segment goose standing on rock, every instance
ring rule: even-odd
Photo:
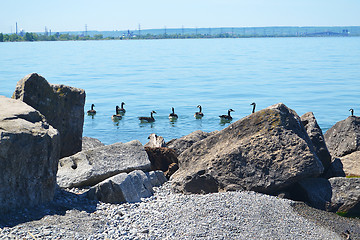
[[[229,109],[228,112],[228,114],[226,115],[221,115],[219,116],[222,122],[223,121],[231,121],[232,119],[231,114],[230,116],[230,112],[234,112],[234,110],[233,109]]]
[[[197,108],[199,108],[199,112],[196,112],[194,115],[195,118],[200,119],[205,115],[202,113],[202,109],[201,105],[198,105]]]
[[[96,114],[96,110],[94,110],[94,106],[96,105],[92,104],[91,107],[91,109],[87,111],[87,114],[90,115],[95,115]]]
[[[351,112],[351,116],[355,115],[354,114],[354,110],[352,108],[348,110]]]
[[[120,110],[119,106],[116,106],[116,114],[114,115],[112,115],[112,120],[114,121],[118,121],[122,119],[122,117],[119,112],[119,108]]]
[[[254,102],[249,105],[253,105],[252,113],[255,113],[256,103]]]
[[[169,114],[169,120],[172,121],[176,121],[178,119],[178,115],[174,113],[174,107],[172,107],[172,113]]]
[[[157,112],[153,111],[149,114],[151,114],[151,117],[139,117],[139,120],[143,123],[150,123],[155,122],[155,120],[153,116],[154,112],[156,115],[156,113]]]
[[[125,103],[123,101],[121,104],[121,108],[119,109],[119,113],[120,115],[124,115],[126,112],[126,110],[124,108]]]

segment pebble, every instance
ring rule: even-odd
[[[217,193],[202,195],[185,195],[171,192],[170,181],[155,190],[155,195],[138,203],[111,204],[91,201],[86,198],[84,189],[69,189],[65,191],[58,189],[53,203],[34,209],[28,209],[15,215],[0,219],[0,239],[33,239],[32,235],[38,239],[175,239],[329,239],[333,240],[342,239],[338,232],[331,230],[327,226],[319,224],[300,214],[292,207],[293,201],[248,191]]]

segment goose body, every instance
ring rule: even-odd
[[[351,112],[351,116],[355,115],[354,114],[354,110],[352,108],[348,110]]]
[[[121,104],[121,108],[119,110],[119,114],[123,115],[124,113],[125,115],[126,111],[124,108],[125,103],[123,101]]]
[[[116,114],[114,115],[112,115],[112,120],[114,121],[118,121],[122,119],[122,117],[119,112],[119,106],[116,106]]]
[[[256,103],[254,102],[249,105],[253,105],[252,113],[255,113]]]
[[[230,112],[234,112],[234,110],[233,109],[229,109],[228,112],[228,114],[226,115],[221,115],[219,116],[222,121],[231,121],[232,119],[231,114],[230,116]]]
[[[87,111],[87,114],[90,115],[95,115],[96,114],[96,110],[94,110],[94,106],[96,105],[92,104],[91,107],[91,109]]]
[[[155,120],[153,116],[154,112],[156,115],[156,113],[157,112],[153,111],[149,114],[152,116],[148,117],[139,117],[139,120],[143,123],[148,123],[155,122]]]
[[[202,113],[202,109],[201,105],[198,105],[197,108],[199,108],[199,112],[196,112],[194,115],[195,118],[199,119],[203,117],[205,115]]]
[[[174,121],[178,119],[178,115],[176,113],[175,115],[174,109],[172,106],[172,113],[169,114],[169,119],[170,121]]]

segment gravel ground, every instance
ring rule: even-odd
[[[79,190],[73,189],[69,191],[57,190],[54,202],[31,210],[26,210],[0,217],[0,239],[332,239],[347,239],[341,234],[347,230],[351,233],[351,239],[360,239],[360,220],[340,217],[335,214],[316,210],[300,203],[253,192],[236,192],[218,193],[203,195],[186,195],[172,193],[169,182],[160,187],[155,189],[155,195],[139,203],[109,204],[87,200]]]

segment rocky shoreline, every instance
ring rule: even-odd
[[[283,103],[279,103],[253,113],[233,123],[222,130],[209,133],[198,131],[166,143],[162,137],[155,134],[149,135],[149,142],[144,146],[137,140],[126,143],[116,143],[106,146],[96,139],[82,137],[85,91],[62,85],[51,85],[42,77],[37,74],[30,74],[19,82],[13,97],[20,100],[10,99],[0,96],[0,108],[5,109],[0,115],[0,239],[360,239],[360,219],[346,218],[335,214],[360,216],[360,160],[360,117],[352,116],[337,123],[323,135],[313,113],[309,112],[300,117]],[[60,122],[56,121],[59,113],[53,109],[68,112]],[[69,124],[78,130],[74,136]]]
[[[68,191],[58,189],[53,203],[40,206],[31,210],[25,210],[16,216],[10,215],[1,219],[0,230],[0,239],[159,239],[330,239],[346,239],[344,232],[349,231],[352,239],[360,239],[360,220],[341,217],[335,214],[311,208],[302,203],[248,191],[242,191],[207,194],[203,195],[193,194],[188,195],[171,192],[171,183],[167,182],[161,187],[155,189],[155,195],[137,203],[111,204],[87,200],[83,195],[70,192],[80,192],[75,189]],[[8,226],[3,226],[6,221]]]

